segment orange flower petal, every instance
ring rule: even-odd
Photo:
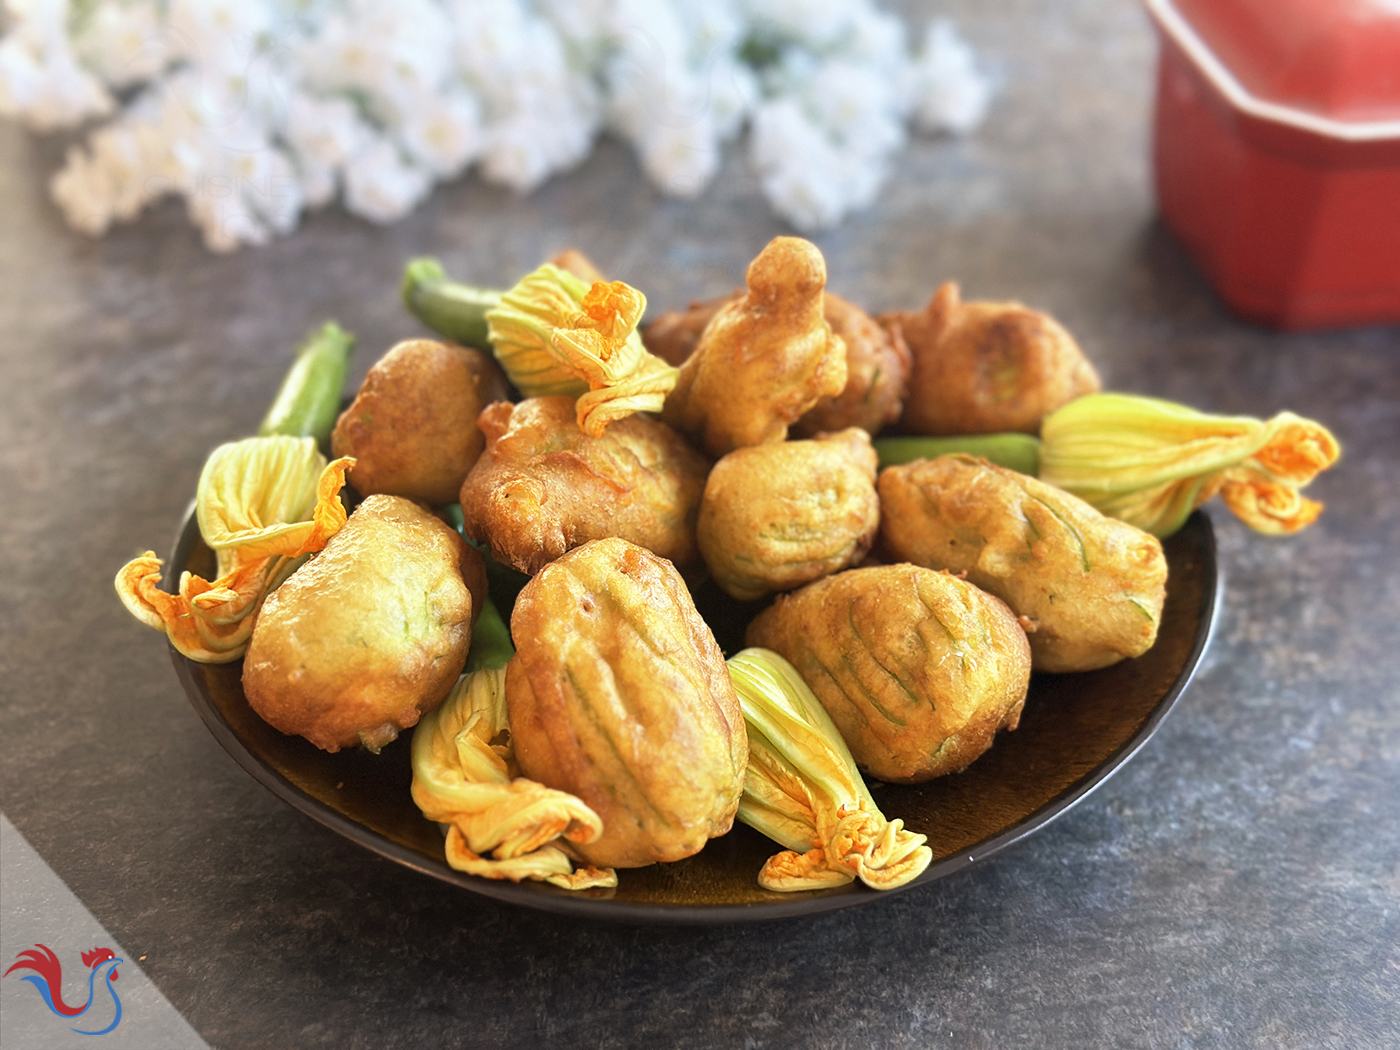
[[[267,594],[292,571],[291,560],[321,549],[344,524],[348,515],[337,496],[355,459],[344,457],[329,464],[318,479],[318,500],[311,520],[303,523],[305,527],[233,551],[231,570],[212,582],[189,572],[182,574],[179,594],[168,594],[160,589],[162,561],[149,551],[128,563],[118,573],[114,585],[125,607],[145,624],[163,631],[178,651],[197,662],[228,663],[242,655],[251,634],[254,618]]]
[[[1292,486],[1272,481],[1258,474],[1242,477],[1227,477],[1220,491],[1221,497],[1232,512],[1253,529],[1265,534],[1280,535],[1296,532],[1314,522],[1325,507],[1322,503],[1305,498]]]

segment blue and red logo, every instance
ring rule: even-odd
[[[113,984],[118,978],[117,966],[124,961],[108,948],[95,948],[91,951],[81,953],[82,962],[88,967],[87,1001],[80,1006],[70,1006],[63,999],[62,964],[52,950],[42,944],[37,944],[31,949],[27,949],[17,955],[15,963],[3,973],[5,978],[17,970],[34,971],[21,979],[35,987],[48,1007],[54,1014],[64,1018],[76,1018],[88,1013],[98,998],[97,980],[102,976],[101,985],[110,996],[115,1008],[115,1014],[110,1024],[101,1029],[87,1030],[74,1027],[72,1031],[80,1034],[102,1035],[116,1028],[122,1018],[122,1007]],[[100,1015],[100,1011],[95,1010],[94,1015]]]

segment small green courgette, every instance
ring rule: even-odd
[[[306,339],[296,351],[296,357],[257,432],[259,436],[283,435],[296,437],[313,436],[322,447],[326,446],[340,409],[349,358],[356,338],[330,320]]]
[[[439,262],[431,257],[419,257],[406,264],[401,285],[402,297],[409,310],[431,329],[460,344],[490,353],[492,349],[485,314],[500,303],[502,293],[496,290],[476,288],[450,280]]]
[[[962,453],[983,457],[993,463],[1035,477],[1039,468],[1040,440],[1030,435],[1015,432],[980,435],[964,435],[944,437],[912,436],[877,438],[873,443],[878,455],[880,468],[907,463],[919,459],[930,459],[949,454]]]

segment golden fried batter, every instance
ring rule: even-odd
[[[1041,418],[1075,398],[1099,390],[1099,377],[1071,335],[1049,315],[1014,302],[961,302],[957,283],[947,282],[939,287],[924,310],[886,315],[881,321],[899,324],[913,356],[913,368],[905,401],[903,425],[912,434],[947,435],[1017,431],[1038,434]]]
[[[547,566],[520,592],[510,624],[519,648],[506,669],[506,695],[513,745],[522,773],[532,780],[579,797],[603,820],[603,835],[592,843],[568,847],[598,867],[632,867],[677,860],[698,852],[709,838],[728,832],[739,804],[748,756],[746,726],[722,655],[673,566],[627,541],[614,538],[587,543]]]
[[[381,493],[403,496],[437,506],[455,501],[462,482],[484,447],[484,439],[475,424],[484,406],[507,395],[505,375],[488,355],[466,348],[425,339],[401,341],[371,367],[353,403],[340,416],[331,439],[334,455],[357,458],[348,478],[361,495]]]
[[[746,643],[775,650],[795,666],[830,715],[862,769],[885,781],[913,783],[961,770],[990,747],[998,728],[1016,728],[1028,687],[1032,659],[1025,634],[1005,604],[957,577],[907,564],[844,571],[780,598],[749,625]]]
[[[827,291],[823,316],[846,345],[847,382],[840,396],[823,398],[794,424],[793,433],[805,437],[824,431],[834,431],[855,425],[873,434],[900,418],[912,361],[899,321],[890,321],[883,325],[853,304]]]
[[[494,559],[531,574],[569,550],[591,540],[618,535],[679,564],[696,559],[694,528],[709,463],[668,426],[640,413],[612,423],[601,437],[589,437],[578,427],[573,397],[556,396],[493,404],[482,413],[478,424],[488,440],[486,449],[459,492],[467,536],[490,544]]]
[[[712,576],[723,590],[741,600],[755,599],[774,591],[789,590],[859,562],[871,545],[879,525],[879,503],[874,484],[879,462],[866,431],[854,427],[813,440],[778,442],[738,449],[717,461],[707,481],[697,524],[697,542]]]
[[[677,384],[666,400],[662,419],[694,438],[710,455],[721,456],[736,448],[785,439],[789,426],[824,396],[838,396],[846,385],[846,349],[823,317],[824,261],[817,247],[799,238],[779,237],[770,242],[747,268],[747,295],[723,307],[706,326],[694,353],[682,366]]]
[[[793,434],[803,437],[856,425],[874,434],[900,418],[912,360],[898,320],[888,319],[881,324],[853,304],[827,291],[824,295],[823,317],[846,345],[847,382],[839,396],[822,398],[792,426]],[[687,310],[664,313],[645,328],[644,341],[649,351],[678,367],[691,356],[707,324],[724,306],[743,297],[743,291],[713,299],[691,303]]]
[[[743,298],[745,291],[737,290],[729,294],[702,301],[692,301],[687,309],[663,313],[645,327],[642,340],[648,351],[679,368],[693,353],[705,328],[723,306]]]
[[[961,453],[884,469],[877,482],[882,506],[881,540],[895,556],[920,565],[966,574],[967,580],[1004,600],[1028,627],[1035,669],[1043,671],[1088,671],[1143,654],[1155,641],[1165,595],[1167,567],[1160,541],[1135,527],[1103,515],[1083,501],[1039,480]]]
[[[442,702],[462,669],[469,645],[472,599],[459,568],[463,544],[455,531],[408,499],[375,494],[365,499],[321,552],[267,597],[256,622],[243,667],[243,685],[249,704],[263,718],[283,733],[299,734],[329,752],[360,743],[376,751],[418,721],[420,714]]]

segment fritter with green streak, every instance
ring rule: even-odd
[[[464,665],[470,640],[472,598],[461,572],[463,543],[454,530],[408,499],[376,494],[365,499],[325,547],[267,598],[258,616],[244,662],[243,685],[250,707],[283,733],[300,735],[329,752],[361,743],[376,752],[445,698]]]
[[[735,450],[716,463],[707,480],[697,525],[697,543],[713,578],[729,595],[742,600],[756,599],[775,591],[789,590],[858,563],[872,544],[879,522],[879,504],[874,485],[878,460],[866,430],[853,427],[812,440],[764,444]]]
[[[794,665],[834,721],[861,769],[884,781],[914,783],[961,770],[987,750],[999,728],[1016,728],[1029,684],[1031,657],[1025,634],[1007,605],[957,577],[907,564],[848,570],[781,597],[749,625],[746,644],[774,650]]]
[[[889,467],[879,475],[883,546],[895,557],[932,568],[965,574],[969,581],[1004,600],[1027,626],[1036,671],[1092,671],[1144,653],[1155,642],[1165,596],[1167,565],[1160,542],[1143,530],[1103,515],[1083,501],[1041,481],[972,456],[956,454]]]
[[[592,540],[618,535],[680,565],[697,560],[695,522],[710,463],[665,423],[641,413],[611,423],[603,435],[591,438],[578,425],[573,397],[553,396],[490,405],[478,418],[488,446],[460,489],[465,534],[475,541],[489,543],[494,559],[531,574],[571,549]]]
[[[506,701],[516,758],[525,777],[582,799],[604,822],[602,837],[586,845],[572,844],[567,848],[597,867],[635,867],[687,857],[730,829],[741,797],[748,755],[745,724],[724,659],[711,631],[696,610],[685,584],[670,563],[625,540],[610,538],[584,544],[543,568],[518,595],[510,625],[519,649],[506,668]]]

